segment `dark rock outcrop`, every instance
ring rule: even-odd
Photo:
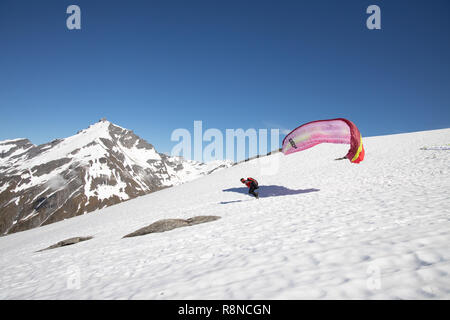
[[[75,244],[80,242],[89,240],[93,238],[92,236],[87,236],[89,237],[75,237],[64,240],[59,242],[44,249],[42,249],[36,252],[41,252],[47,250],[53,249],[61,247]]]
[[[187,219],[165,219],[157,221],[153,223],[146,227],[139,229],[134,232],[124,236],[123,238],[131,237],[140,236],[152,233],[159,233],[169,231],[177,228],[189,226],[214,221],[221,218],[218,216],[197,216]]]

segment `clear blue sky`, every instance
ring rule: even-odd
[[[346,1],[182,0],[111,1],[89,0],[46,0],[40,1],[0,0],[0,140],[25,137],[37,144],[72,135],[103,117],[124,127],[131,129],[154,145],[160,152],[169,152],[175,143],[170,141],[171,132],[177,128],[192,129],[194,120],[203,120],[205,128],[271,128],[292,129],[302,123],[318,119],[345,117],[355,122],[364,136],[369,136],[450,127],[450,0],[417,1],[395,0]],[[375,3],[381,7],[382,30],[369,31],[366,27],[366,7]],[[82,29],[71,31],[66,28],[66,8],[73,3],[81,7]]]

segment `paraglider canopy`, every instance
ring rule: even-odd
[[[350,148],[345,158],[349,159],[353,163],[360,163],[364,158],[365,153],[360,132],[354,123],[349,120],[342,118],[336,118],[338,119],[322,120],[309,122],[298,127],[292,131],[283,139],[282,148],[282,152],[286,155],[307,149],[321,143],[326,143],[349,144]]]

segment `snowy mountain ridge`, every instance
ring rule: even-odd
[[[232,166],[232,161],[217,161],[207,164],[158,153],[154,147],[130,131],[103,119],[88,128],[80,131],[76,135],[63,139],[57,139],[49,143],[38,146],[33,145],[28,139],[20,139],[0,141],[0,235],[21,231],[89,212],[167,187],[184,183],[218,169]]]

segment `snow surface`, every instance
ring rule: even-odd
[[[0,143],[9,144],[7,143],[12,143],[23,140],[26,140],[26,138],[14,138],[16,139],[2,140]]]
[[[12,144],[6,144],[4,145],[0,144],[0,153],[4,153],[3,152],[5,153],[9,151],[16,146]]]
[[[5,154],[12,150],[11,149],[18,147],[17,146],[16,142],[22,141],[27,139],[19,138],[20,139],[8,140],[4,140],[0,141],[0,155],[1,153],[0,161],[0,165],[7,165],[11,158],[13,157],[24,153],[34,145],[26,145],[19,148],[15,151],[7,156]]]
[[[106,155],[106,150],[99,145],[90,146],[86,148],[86,146],[93,142],[99,142],[101,138],[112,140],[108,129],[111,122],[105,121],[100,121],[83,130],[79,133],[70,137],[60,140],[62,141],[50,149],[46,150],[37,156],[22,162],[20,164],[17,168],[23,170],[42,164],[68,157],[71,152],[79,148],[81,149],[75,158],[81,158],[89,156],[97,158]],[[84,161],[88,162],[90,160],[86,158]]]
[[[187,183],[163,190],[82,216],[0,238],[0,299],[400,299],[450,299],[450,178],[450,152],[419,149],[425,145],[446,145],[450,140],[450,129],[431,131],[365,138],[366,159],[359,165],[332,160],[347,153],[347,146],[325,144],[287,156],[279,153],[237,165]],[[222,218],[217,221],[139,237],[121,239],[125,235],[162,218],[188,218],[199,215],[216,215]],[[250,175],[260,182],[260,200],[248,196],[239,179]],[[95,236],[92,240],[48,251],[36,252],[57,242],[75,236]]]

